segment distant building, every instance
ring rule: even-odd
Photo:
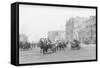
[[[23,34],[19,35],[19,42],[21,42],[26,43],[28,40],[27,36]]]
[[[66,41],[71,41],[73,38],[73,29],[74,23],[73,22],[73,18],[70,18],[67,22],[65,26],[65,30],[66,34],[65,33]]]
[[[84,25],[85,23],[85,27],[79,31],[79,39],[81,42],[90,43],[95,43],[96,41],[96,20],[95,16],[91,16],[87,21],[85,21]]]
[[[85,28],[86,24],[85,23],[85,21],[89,19],[86,17],[76,17],[74,18],[73,19],[73,39],[81,40],[80,39],[81,34],[79,37],[79,31]]]
[[[89,18],[83,17],[79,17],[71,18],[67,21],[66,26],[66,37],[67,41],[69,41],[75,39],[82,41],[80,42],[85,42],[86,40],[90,42],[88,43],[92,43],[95,42],[96,36],[96,17],[94,16],[90,16]]]
[[[52,41],[53,42],[57,40],[60,40],[65,41],[65,31],[49,31],[48,34],[48,39]]]

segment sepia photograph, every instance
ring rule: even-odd
[[[19,64],[37,63],[55,62],[69,61],[73,61],[90,60],[96,60],[96,10],[95,8],[91,8],[69,7],[49,6],[39,5],[28,5],[20,4],[19,7],[19,46],[18,44],[19,50]]]

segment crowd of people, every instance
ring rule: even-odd
[[[46,53],[51,50],[52,52],[56,52],[58,50],[64,50],[65,47],[66,49],[67,43],[63,42],[65,41],[57,40],[56,42],[52,42],[48,39],[44,38],[41,38],[39,42],[40,48],[41,49],[41,53],[45,54]]]
[[[71,44],[71,49],[80,49],[80,42],[79,41],[74,39],[73,41],[69,42],[68,41],[66,42],[61,40],[57,40],[53,42],[47,38],[40,38],[39,42],[37,43],[31,43],[27,42],[23,43],[24,42],[19,42],[19,48],[25,50],[31,49],[34,48],[40,48],[40,53],[44,54],[42,55],[49,53],[50,52],[54,53],[58,51],[63,50],[68,47],[66,46],[69,44]]]

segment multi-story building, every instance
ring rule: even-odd
[[[94,16],[90,16],[89,18],[83,17],[79,17],[71,18],[67,21],[66,26],[66,37],[67,41],[69,41],[75,39],[82,41],[80,42],[86,42],[84,41],[89,40],[89,44],[91,40],[91,43],[95,42],[96,36],[96,17]]]
[[[85,24],[85,27],[79,31],[79,39],[81,42],[90,43],[95,43],[96,41],[96,20],[95,16],[91,16],[88,20],[86,20],[84,24]]]
[[[65,26],[65,30],[66,34],[65,33],[66,41],[71,41],[73,38],[73,29],[74,23],[73,22],[73,18],[70,18],[67,22]]]

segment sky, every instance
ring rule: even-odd
[[[96,10],[95,9],[81,8],[65,7],[60,7],[44,6],[28,5],[19,5],[19,33],[21,34],[25,34],[28,38],[29,42],[35,42],[39,40],[41,38],[46,38],[48,34],[48,31],[52,31],[61,30],[59,31],[63,30],[64,32],[65,28],[65,25],[69,18],[78,16],[80,17],[84,17],[95,16],[96,12]]]

